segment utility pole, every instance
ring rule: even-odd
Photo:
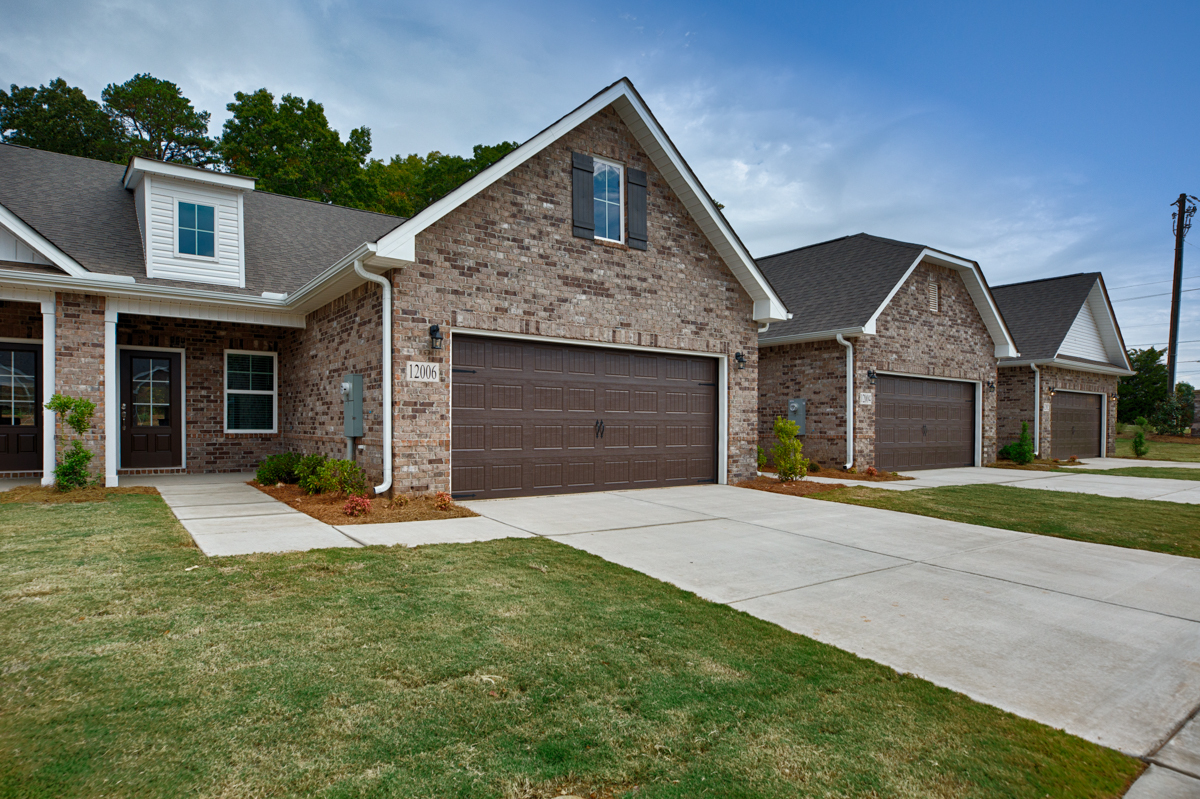
[[[1177,350],[1182,285],[1183,263],[1183,249],[1185,237],[1191,225],[1191,220],[1197,209],[1195,197],[1182,192],[1173,204],[1177,209],[1173,216],[1176,240],[1168,357],[1169,387],[1172,394],[1175,389],[1176,378]]]

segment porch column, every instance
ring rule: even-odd
[[[119,458],[120,424],[118,378],[118,356],[116,332],[117,314],[112,297],[105,297],[104,349],[104,371],[105,481],[106,487],[118,487],[117,471]]]
[[[56,323],[56,294],[51,293],[48,299],[41,299],[42,325],[42,402],[46,404],[57,389],[55,370],[56,356],[56,341],[55,337]],[[46,486],[54,484],[54,470],[56,462],[55,413],[43,407],[43,443],[42,447],[43,473],[41,484]]]

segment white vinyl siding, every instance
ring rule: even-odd
[[[1090,302],[1085,302],[1063,341],[1058,354],[1100,362],[1109,362],[1109,358]]]
[[[235,191],[227,191],[154,176],[149,181],[148,244],[148,277],[244,287],[244,270],[239,232],[241,228],[239,194]],[[207,205],[215,208],[215,255],[210,258],[177,254],[179,202]]]
[[[50,264],[50,262],[5,228],[0,227],[0,261],[7,261],[31,264]]]

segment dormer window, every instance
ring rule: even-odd
[[[617,242],[623,242],[623,196],[622,185],[623,171],[620,165],[594,158],[593,187],[595,237]]]
[[[215,258],[215,206],[179,201],[178,206],[178,254],[208,258]]]

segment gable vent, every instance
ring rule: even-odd
[[[931,312],[939,312],[939,284],[932,280],[927,283],[927,289],[928,307]]]

